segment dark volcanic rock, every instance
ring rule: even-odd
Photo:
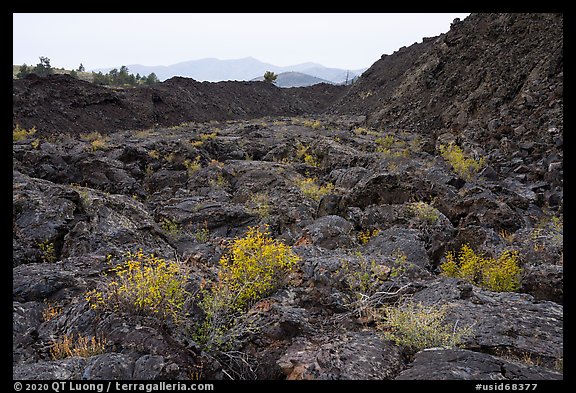
[[[304,228],[304,233],[310,236],[312,243],[320,247],[328,249],[345,248],[350,246],[355,242],[351,236],[352,224],[340,216],[329,215],[320,218],[316,220],[311,224]]]
[[[107,133],[120,129],[143,129],[159,125],[170,126],[192,121],[200,121],[255,118],[267,116],[312,114],[322,111],[346,90],[345,86],[320,84],[309,87],[282,89],[266,82],[198,82],[189,78],[175,77],[156,85],[126,89],[112,89],[62,75],[40,77],[33,74],[25,78],[14,80],[13,89],[13,122],[27,129],[35,127],[42,133],[76,133],[97,131]]]
[[[18,380],[77,380],[82,379],[82,372],[86,363],[86,359],[77,357],[70,358],[53,361],[40,361],[35,363],[16,365],[13,368],[13,379]]]
[[[201,83],[178,77],[156,85],[129,89],[107,88],[61,76],[31,77],[13,81],[13,124],[39,130],[33,135],[14,134],[13,148],[13,377],[19,379],[153,380],[226,379],[482,379],[509,380],[561,379],[563,362],[563,47],[562,14],[475,14],[452,24],[451,31],[382,57],[352,87],[321,85],[300,89],[284,89],[258,82]],[[290,247],[299,256],[295,269],[280,280],[281,288],[267,288],[244,302],[232,325],[226,323],[227,304],[203,302],[212,289],[228,293],[253,284],[225,287],[236,279],[222,280],[222,256],[252,257],[231,248],[254,226]],[[445,307],[447,326],[471,328],[458,347],[414,350],[384,338],[386,307],[410,301]],[[496,258],[507,249],[517,251],[522,272],[520,290],[514,293],[486,291],[463,280],[439,275],[448,251],[458,252],[465,243],[477,254]],[[184,301],[171,304],[187,315],[183,319],[136,306],[148,302],[161,286],[150,277],[169,278],[152,259],[140,264],[147,273],[133,277],[118,270],[137,251],[179,264],[186,273]],[[477,175],[463,176],[441,155],[440,146],[452,143],[460,145],[467,157],[486,160]],[[105,343],[76,357],[53,359],[55,345],[71,338],[102,338]],[[92,289],[107,290],[127,303],[95,307]],[[330,188],[329,193],[316,199],[302,189],[302,179]],[[119,279],[138,281],[139,300],[127,298]],[[225,345],[207,344],[222,333],[231,339]],[[329,113],[319,114],[347,91]],[[257,268],[235,269],[238,277]]]
[[[526,357],[538,360],[542,365],[553,368],[559,360],[563,358],[563,310],[561,305],[548,301],[537,301],[531,295],[505,292],[498,293],[487,291],[474,287],[471,293],[462,291],[463,287],[454,279],[438,279],[423,290],[414,295],[414,299],[425,304],[450,304],[449,320],[460,325],[473,327],[473,334],[464,342],[467,348],[478,349],[500,355],[504,353],[520,358]]]
[[[304,340],[296,340],[283,356],[278,360],[278,364],[286,375],[286,379],[295,380],[376,380],[391,379],[402,366],[399,348],[388,342],[371,332],[356,332],[334,337],[325,337],[319,342]]]
[[[435,38],[424,38],[422,42],[384,56],[368,69],[342,98],[331,107],[331,113],[366,115],[368,124],[384,130],[414,130],[424,134],[440,135],[448,132],[459,138],[458,145],[463,140],[479,148],[494,151],[494,162],[489,162],[494,170],[514,171],[518,166],[509,167],[510,159],[498,149],[503,148],[509,155],[526,148],[526,161],[532,163],[523,167],[524,175],[537,176],[539,166],[533,165],[543,158],[562,153],[554,144],[553,135],[562,130],[563,118],[563,14],[509,13],[505,14],[473,13],[460,23],[452,24],[450,31]]]
[[[563,379],[562,374],[535,365],[531,366],[517,362],[509,361],[486,354],[460,349],[445,349],[435,348],[421,351],[416,354],[414,361],[408,369],[401,372],[395,379],[402,380],[556,380]]]

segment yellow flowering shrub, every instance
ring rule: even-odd
[[[220,268],[217,281],[210,288],[202,291],[203,298],[200,302],[200,306],[205,314],[205,320],[199,328],[195,338],[206,346],[223,346],[240,333],[242,329],[238,327],[236,317],[246,310],[257,301],[279,288],[283,285],[288,274],[294,270],[299,258],[289,247],[281,241],[271,238],[268,233],[257,228],[250,228],[243,238],[237,238],[232,242],[229,253],[222,256],[219,262]]]
[[[200,161],[200,155],[197,155],[194,160],[186,159],[183,161],[183,165],[186,167],[188,175],[192,176],[202,167]]]
[[[333,183],[328,183],[322,187],[316,183],[316,179],[312,178],[306,178],[296,182],[296,184],[302,193],[306,196],[315,200],[320,200],[323,196],[331,193],[334,189]]]
[[[317,157],[309,153],[308,152],[310,146],[306,146],[301,143],[298,143],[296,147],[296,157],[301,160],[305,163],[311,166],[316,167],[320,167],[320,163]]]
[[[104,309],[129,313],[133,314],[154,316],[164,319],[172,318],[176,323],[180,320],[184,303],[189,295],[185,288],[187,281],[187,270],[183,265],[177,262],[164,260],[153,255],[145,255],[140,248],[139,252],[127,253],[125,262],[111,269],[112,279],[107,282],[102,290],[95,289],[86,293],[86,299],[93,309]]]
[[[261,232],[258,228],[250,228],[245,236],[234,240],[229,255],[223,256],[220,260],[220,268],[216,290],[220,287],[229,288],[235,295],[231,304],[232,308],[240,310],[244,309],[252,303],[278,287],[283,282],[283,277],[293,269],[299,259],[297,255],[292,252],[291,248],[281,241],[273,239],[265,232]]]
[[[35,134],[37,131],[35,127],[33,127],[29,130],[25,130],[27,129],[21,127],[17,124],[13,129],[13,142],[15,142],[25,140]]]
[[[476,254],[467,244],[464,244],[457,256],[453,251],[446,254],[446,260],[440,267],[444,276],[460,278],[484,288],[492,291],[503,292],[517,291],[520,287],[522,270],[519,264],[519,257],[517,251],[507,250],[502,253],[497,259],[484,257]]]
[[[372,229],[372,230],[368,229],[361,231],[357,234],[357,238],[360,244],[364,245],[368,243],[372,237],[376,236],[380,233],[380,229],[376,228]]]
[[[485,165],[485,158],[483,157],[476,159],[466,157],[462,149],[457,145],[453,143],[446,145],[442,145],[439,147],[440,153],[445,160],[452,166],[454,171],[465,180],[469,180]]]

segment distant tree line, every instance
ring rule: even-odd
[[[160,82],[155,73],[152,73],[147,76],[140,76],[139,72],[136,75],[128,73],[128,68],[123,65],[119,70],[115,68],[104,74],[100,71],[98,73],[92,72],[93,79],[93,83],[103,85],[122,86],[126,85],[133,86],[140,84],[149,85]]]
[[[123,65],[119,70],[115,68],[104,74],[101,72],[92,72],[92,82],[100,85],[121,86],[135,86],[139,84],[144,84],[149,85],[160,82],[155,73],[152,73],[147,76],[140,76],[139,72],[135,75],[128,72],[128,68]],[[39,76],[46,76],[54,73],[54,68],[51,67],[49,58],[41,56],[40,58],[40,62],[34,67],[24,64],[20,66],[19,71],[16,76],[20,78],[24,77],[29,74],[35,74]],[[85,68],[81,62],[77,70],[71,70],[69,75],[77,79],[78,77],[78,72],[85,72]]]

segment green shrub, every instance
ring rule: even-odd
[[[563,249],[563,218],[558,216],[546,215],[537,222],[534,229],[530,232],[530,238],[533,242],[533,247],[535,251],[541,251],[548,247]]]
[[[460,147],[453,143],[448,144],[450,145],[441,145],[439,149],[442,156],[453,168],[456,173],[464,179],[468,181],[485,165],[485,157],[482,157],[476,160],[472,158],[468,158]]]
[[[407,256],[401,250],[397,250],[386,259],[386,263],[372,259],[370,261],[357,250],[354,254],[356,257],[357,263],[352,266],[349,260],[342,260],[341,268],[336,271],[351,294],[350,301],[346,300],[343,304],[348,309],[366,322],[370,322],[377,318],[380,314],[378,308],[387,298],[396,296],[398,292],[388,292],[382,286],[383,283],[400,276],[404,274],[412,263],[408,262]],[[389,289],[393,284],[388,286]]]
[[[93,152],[99,150],[107,148],[107,142],[109,138],[104,136],[99,132],[92,132],[79,135],[81,139],[89,143],[91,146],[87,149]]]
[[[157,160],[160,159],[160,155],[158,151],[154,149],[151,150],[147,152],[148,156],[152,158]]]
[[[218,134],[218,131],[215,131],[211,133],[203,133],[199,135],[200,140],[202,141],[215,140]]]
[[[431,224],[435,223],[438,219],[441,213],[435,208],[428,204],[424,202],[415,202],[409,204],[408,208],[411,213],[420,220],[426,223]]]
[[[352,267],[348,260],[342,260],[341,268],[336,272],[343,275],[344,282],[348,289],[355,293],[357,300],[365,296],[369,296],[375,293],[380,283],[388,278],[389,271],[390,270],[382,266],[378,265],[374,259],[369,261],[362,255],[358,253],[358,264],[353,266]]]
[[[228,182],[222,173],[218,173],[215,178],[210,179],[209,182],[210,187],[218,189],[222,189],[225,188],[228,183]]]
[[[258,193],[254,193],[250,195],[248,202],[249,203],[248,212],[258,215],[262,219],[269,217],[271,209],[268,194],[264,192],[260,192]]]
[[[388,135],[381,137],[375,139],[376,146],[375,151],[383,154],[388,157],[394,158],[407,157],[410,155],[410,148],[404,140],[396,139],[393,135],[389,134]]]
[[[194,234],[194,236],[197,241],[205,243],[206,242],[210,239],[210,231],[208,228],[208,224],[205,220],[201,228],[200,226],[199,226]]]
[[[321,122],[318,120],[313,121],[311,120],[304,120],[302,123],[303,126],[312,128],[313,129],[319,129],[321,126]]]
[[[182,312],[184,303],[190,295],[186,288],[188,272],[184,265],[175,261],[168,261],[153,255],[146,255],[140,250],[134,253],[126,253],[125,262],[109,270],[113,276],[104,286],[101,290],[95,289],[86,293],[86,299],[93,309],[102,309],[131,314],[153,316],[165,320],[170,319],[175,322],[180,322],[183,316]]]
[[[395,139],[393,135],[385,135],[387,136],[377,138],[375,141],[376,145],[377,143],[377,148],[376,150],[380,152],[384,151],[384,150],[392,148],[395,143]]]
[[[446,253],[446,261],[440,266],[443,276],[460,278],[488,290],[500,292],[511,291],[517,291],[520,287],[522,270],[519,264],[518,251],[505,250],[497,259],[493,258],[487,258],[477,254],[465,243],[456,257],[454,252]]]
[[[166,233],[172,236],[176,236],[180,235],[182,231],[182,227],[179,223],[167,218],[163,218],[162,220],[161,227]]]
[[[458,345],[464,337],[470,335],[471,331],[471,327],[458,327],[456,323],[452,326],[444,322],[447,311],[447,306],[426,306],[412,301],[396,307],[392,306],[386,306],[383,310],[383,319],[379,322],[377,326],[385,338],[405,347],[414,352],[427,348],[438,347],[453,347]]]

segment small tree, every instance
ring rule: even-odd
[[[35,67],[33,71],[36,74],[40,76],[46,76],[53,73],[53,70],[50,64],[50,59],[46,57],[40,56],[39,59],[40,59],[40,63],[38,63]]]
[[[109,76],[110,84],[115,85],[119,84],[118,83],[119,76],[118,70],[117,68],[113,68],[113,69],[109,71],[107,75]]]
[[[159,82],[159,80],[155,73],[152,72],[152,73],[147,76],[149,77],[142,78],[145,80],[145,84],[150,85],[154,84]]]
[[[18,77],[16,78],[22,78],[29,74],[31,71],[28,66],[25,63],[20,66],[19,71],[16,76]]]
[[[273,72],[269,71],[266,71],[264,74],[264,81],[268,83],[275,83],[277,79],[278,75]]]
[[[93,83],[101,85],[110,85],[110,78],[108,74],[103,74],[100,70],[98,73],[92,72],[93,79]]]
[[[119,85],[130,84],[130,76],[128,70],[128,68],[124,65],[122,65],[118,73],[117,78],[116,84]]]

